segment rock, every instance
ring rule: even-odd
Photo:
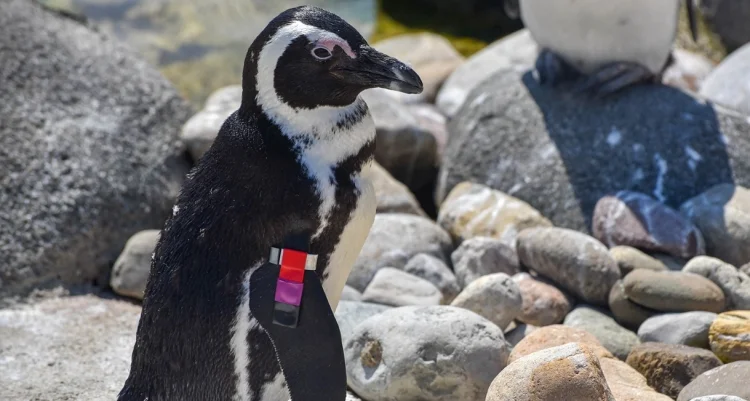
[[[717,184],[734,182],[738,185],[750,185],[750,163],[746,162],[750,153],[750,121],[745,117],[705,102],[677,89],[660,85],[644,85],[603,100],[574,94],[562,88],[541,87],[530,72],[520,73],[506,70],[497,73],[474,90],[462,108],[449,122],[450,136],[437,182],[436,195],[438,203],[459,183],[469,181],[485,185],[527,202],[558,227],[587,232],[596,202],[603,196],[622,190],[644,193],[673,208]],[[700,224],[696,224],[703,234],[707,236]]]
[[[721,365],[721,361],[708,350],[675,344],[643,343],[633,349],[627,359],[627,363],[645,376],[649,385],[661,393],[669,396],[673,399],[677,397],[682,389],[694,379],[705,372]]]
[[[626,276],[623,281],[625,294],[632,301],[649,308],[665,312],[677,312],[698,311],[721,312],[725,305],[725,298],[721,289],[709,280],[696,274],[681,272],[656,272],[643,269],[634,271]]]
[[[496,273],[481,277],[471,282],[453,301],[450,305],[470,310],[489,320],[501,328],[505,328],[521,313],[522,301],[520,289],[509,275],[502,273]]]
[[[434,102],[439,88],[452,72],[464,62],[464,58],[458,53],[448,40],[439,35],[427,33],[401,35],[377,42],[372,46],[377,50],[397,58],[409,64],[419,75],[422,80],[424,89],[420,96],[430,103]]]
[[[538,328],[529,333],[519,342],[514,347],[508,359],[509,364],[519,359],[541,350],[551,348],[570,343],[580,343],[588,345],[593,348],[600,347],[599,354],[604,357],[612,357],[612,354],[604,348],[595,336],[582,329],[560,325],[552,325]]]
[[[377,199],[377,213],[397,213],[412,214],[422,216],[426,216],[415,196],[411,192],[406,186],[398,181],[386,170],[376,162],[373,162],[371,176]]]
[[[735,49],[749,42],[750,42],[750,30],[745,22],[750,20],[750,5],[745,2],[740,2],[729,0],[701,0],[699,4],[701,13],[704,18],[711,26],[712,30],[720,36],[722,43],[731,48]]]
[[[709,349],[709,344],[708,335],[711,324],[718,315],[710,312],[702,312],[697,312],[673,313],[657,315],[646,320],[638,329],[638,333],[639,339],[643,342],[655,342],[671,344],[679,344],[688,346]]]
[[[342,293],[340,300],[359,302],[363,301],[362,300],[362,295],[360,292],[353,288],[347,285],[345,285],[343,290]]]
[[[519,262],[514,248],[499,240],[487,237],[474,237],[463,242],[453,253],[451,257],[458,282],[461,287],[465,287],[473,281],[483,276],[495,273],[504,273],[511,276],[519,272],[520,268]]]
[[[606,304],[609,292],[611,288],[620,276],[618,266],[608,253],[607,248],[595,239],[584,234],[567,229],[553,228],[533,228],[522,231],[518,236],[517,250],[521,264],[540,274],[545,276],[583,300],[595,304]]]
[[[725,395],[709,395],[711,396],[706,396],[694,398],[689,401],[747,401],[743,399],[738,397]]]
[[[617,262],[622,277],[626,276],[627,274],[636,269],[645,269],[659,271],[668,270],[667,266],[662,262],[655,258],[650,256],[635,248],[628,246],[615,246],[609,250],[611,257]]]
[[[599,311],[591,307],[584,305],[577,307],[565,317],[564,325],[577,328],[582,329],[594,335],[604,347],[619,359],[625,360],[633,347],[641,343],[636,334],[617,324],[614,319]]]
[[[739,268],[739,272],[740,271],[750,276],[750,263],[748,263],[743,266]]]
[[[412,275],[401,270],[389,267],[385,267],[377,271],[377,272],[372,280],[363,293],[362,301],[394,306],[423,305],[439,305],[443,299],[442,294],[438,288],[428,281],[419,277]]]
[[[681,271],[687,263],[687,260],[675,257],[674,256],[660,253],[653,253],[648,255],[656,259],[662,263],[666,266],[668,270],[677,271]]]
[[[750,361],[740,361],[720,366],[708,371],[695,378],[692,382],[683,388],[676,401],[691,401],[693,398],[710,395],[721,394],[730,395],[750,400],[750,386],[747,385],[747,378],[750,377]]]
[[[636,330],[645,321],[651,317],[659,313],[658,311],[644,307],[630,300],[625,293],[623,281],[619,279],[612,288],[609,295],[608,301],[609,307],[616,321],[623,326]]]
[[[505,333],[505,338],[511,347],[512,348],[516,346],[519,343],[527,336],[539,327],[522,323],[516,327],[509,331]]]
[[[706,244],[707,254],[722,260],[735,266],[740,266],[750,261],[750,247],[746,247],[750,240],[750,190],[743,187],[724,184],[710,188],[705,192],[687,201],[680,207],[680,211],[694,222],[703,234]],[[738,142],[736,146],[741,146]]]
[[[514,246],[518,233],[527,228],[542,226],[551,226],[550,222],[537,211],[526,203],[503,193],[478,184],[465,182],[456,186],[441,205],[438,217],[438,223],[459,243],[474,237],[481,236],[492,237]]]
[[[736,309],[750,310],[750,277],[733,266],[715,258],[703,256],[692,259],[683,269],[683,271],[700,275],[709,279],[722,289],[727,300],[727,308],[731,310]]]
[[[515,318],[519,321],[537,326],[545,326],[560,323],[571,310],[574,301],[571,297],[560,290],[553,285],[547,280],[541,277],[534,277],[526,273],[519,273],[513,276],[513,278],[520,290],[523,302],[521,313]]]
[[[486,401],[576,401],[580,400],[603,401],[616,401],[606,382],[597,356],[578,343],[572,343],[539,351],[518,360],[506,367],[493,381],[489,389]]]
[[[192,112],[166,79],[144,61],[134,56],[114,39],[109,39],[83,23],[45,10],[37,3],[19,0],[0,2],[0,46],[3,50],[0,83],[3,92],[0,104],[0,163],[3,167],[0,176],[0,279],[0,296],[25,293],[36,287],[59,284],[107,283],[109,269],[129,237],[140,230],[161,227],[169,214],[189,166],[184,150],[177,137],[181,126]]]
[[[151,267],[151,259],[160,235],[160,230],[146,230],[138,233],[133,236],[126,242],[125,247],[116,261],[114,265],[110,282],[111,287],[118,294],[142,300]]]
[[[364,302],[357,302],[341,300],[339,303],[335,312],[335,316],[341,333],[342,343],[345,346],[357,326],[361,323],[369,318],[392,308],[388,306]]]
[[[672,51],[673,63],[667,67],[663,73],[662,79],[662,83],[686,90],[684,91],[698,92],[706,78],[710,75],[716,65],[712,60],[703,55],[675,47]]]
[[[475,54],[455,70],[445,82],[437,96],[436,103],[443,113],[452,118],[459,110],[466,100],[470,93],[484,81],[499,71],[506,70],[525,71],[534,65],[538,51],[538,47],[528,31],[524,29],[501,39],[491,44]]]
[[[182,128],[180,136],[181,140],[186,144],[191,155],[194,160],[199,160],[203,155],[212,145],[221,127],[227,118],[238,109],[241,103],[242,95],[242,89],[241,85],[232,85],[220,89],[211,94],[206,101],[203,109],[189,119]]]
[[[133,345],[141,308],[130,302],[107,299],[93,295],[78,296],[45,299],[31,304],[0,310],[0,374],[3,384],[0,388],[0,400],[115,400],[128,375]]]
[[[409,260],[403,271],[424,279],[430,282],[434,285],[442,292],[444,303],[449,303],[460,293],[461,289],[454,274],[448,266],[440,259],[427,254],[418,254]]]
[[[712,323],[709,332],[709,341],[711,349],[722,361],[726,363],[744,360],[750,360],[750,310],[744,311],[733,311],[720,314]]]
[[[600,364],[608,385],[616,401],[668,401],[673,400],[669,397],[659,393],[648,386],[646,378],[626,363],[620,360],[611,358],[599,358]]]
[[[409,306],[389,310],[360,323],[344,348],[346,360],[348,383],[352,390],[368,401],[387,401],[395,399],[426,399],[438,401],[471,401],[483,399],[492,380],[506,365],[508,346],[500,329],[492,323],[470,311],[448,306],[435,306],[419,307]]]
[[[383,267],[403,268],[410,259],[417,254],[426,253],[447,262],[453,247],[450,236],[436,224],[425,217],[406,214],[387,213],[389,214],[377,214],[368,236],[347,280],[347,284],[360,291],[364,291],[378,270]]]
[[[621,191],[612,196],[605,196],[598,201],[594,210],[592,229],[594,237],[609,247],[620,245],[628,245],[636,248],[654,252],[661,252],[684,258],[689,258],[706,253],[703,237],[696,227],[677,212],[644,194],[628,191]]]
[[[346,397],[345,401],[362,401],[360,398],[351,393],[352,392],[347,391]]]

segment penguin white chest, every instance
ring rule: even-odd
[[[668,58],[676,35],[680,4],[680,0],[520,0],[521,15],[525,25],[541,48],[545,48],[554,52],[584,73],[590,73],[607,63],[619,61],[639,63],[655,74],[660,73]]]

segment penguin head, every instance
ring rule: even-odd
[[[423,84],[416,72],[401,62],[370,47],[364,38],[348,23],[334,14],[316,7],[302,6],[285,11],[271,21],[259,35],[249,49],[245,63],[243,82],[245,95],[243,101],[255,101],[264,109],[275,107],[279,103],[294,109],[313,109],[323,106],[342,107],[354,103],[361,92],[366,89],[379,87],[407,93],[421,93]]]

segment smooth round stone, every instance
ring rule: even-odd
[[[508,359],[509,364],[532,353],[545,349],[555,347],[569,343],[578,343],[590,345],[594,348],[598,347],[600,350],[600,355],[612,357],[612,354],[604,348],[598,339],[593,335],[582,329],[560,325],[552,325],[541,327],[531,331],[514,347]]]
[[[645,269],[657,271],[661,271],[668,270],[667,266],[662,262],[635,248],[629,246],[622,245],[613,247],[609,250],[611,257],[617,262],[622,277],[626,276],[627,274],[636,269]]]
[[[721,289],[712,282],[704,277],[695,274],[682,272],[656,272],[643,269],[634,271],[626,276],[623,281],[625,293],[630,300],[646,307],[665,312],[674,312],[697,311],[721,312],[725,306],[725,297]]]
[[[643,343],[633,349],[626,362],[645,376],[649,385],[661,393],[676,399],[682,389],[694,379],[705,372],[721,365],[721,361],[708,350],[676,344],[648,343]]]
[[[748,378],[750,378],[750,361],[740,361],[723,365],[703,373],[683,388],[676,401],[690,401],[694,398],[718,394],[736,396],[750,401],[750,385],[748,385]]]
[[[573,299],[541,277],[534,277],[527,273],[517,273],[513,278],[520,290],[523,301],[521,314],[516,317],[518,321],[537,326],[545,326],[553,324],[560,323],[570,311]]]
[[[724,293],[727,299],[727,309],[732,310],[750,310],[750,277],[733,266],[716,258],[703,256],[691,259],[683,269],[684,272],[694,273],[707,278],[720,287]]]
[[[511,276],[519,272],[520,268],[518,257],[514,248],[500,240],[488,237],[474,237],[465,241],[455,250],[451,256],[456,276],[461,287],[465,287],[473,281],[483,276],[495,273],[504,273]]]
[[[750,310],[732,311],[720,314],[713,322],[709,330],[709,341],[711,349],[720,359],[726,363],[743,360],[750,360]]]
[[[506,341],[510,344],[511,347],[515,347],[519,343],[526,337],[531,333],[539,328],[529,324],[521,323],[509,331],[508,330],[505,334]]]
[[[340,300],[335,313],[335,317],[338,323],[341,334],[342,342],[345,345],[357,325],[369,318],[392,308],[388,306],[371,303]]]
[[[143,297],[151,267],[152,256],[159,238],[160,230],[145,230],[134,235],[127,241],[121,254],[115,262],[110,279],[110,284],[112,288],[116,293],[141,300]]]
[[[362,301],[394,306],[423,305],[439,305],[442,300],[442,293],[433,284],[428,281],[395,268],[386,267],[379,270],[362,295]]]
[[[740,271],[750,276],[750,263],[748,263],[739,268]]]
[[[636,330],[645,321],[660,312],[644,307],[630,300],[625,293],[623,281],[619,279],[612,288],[610,292],[608,301],[610,309],[616,321],[623,326]]]
[[[582,329],[594,335],[604,347],[619,359],[625,360],[633,347],[641,343],[636,334],[616,323],[614,319],[594,308],[589,306],[582,305],[577,307],[565,317],[564,324],[566,326]]]
[[[689,401],[747,401],[744,399],[739,397],[726,395],[712,395],[708,396],[705,396],[693,398],[693,399]]]
[[[496,273],[484,276],[470,283],[453,301],[450,305],[470,310],[489,320],[501,328],[506,328],[522,311],[522,297],[518,285],[505,273]]]
[[[186,144],[192,158],[196,161],[200,159],[203,155],[212,145],[218,134],[221,127],[230,115],[239,109],[242,98],[242,85],[232,85],[216,90],[210,95],[205,102],[204,108],[190,118],[183,127],[180,134],[180,139]]]
[[[400,399],[446,401],[473,401],[485,399],[488,387],[497,374],[506,366],[508,347],[501,330],[494,324],[474,313],[464,309],[447,306],[393,308],[359,324],[344,349],[346,360],[348,383],[352,390],[368,401],[389,401]]]
[[[347,285],[345,285],[342,291],[342,294],[340,300],[343,301],[351,301],[362,302],[362,294],[355,289]]]
[[[643,342],[655,342],[671,344],[678,344],[707,349],[709,348],[709,328],[718,315],[711,312],[705,312],[697,311],[695,312],[673,313],[657,315],[648,319],[639,327],[638,332],[639,339]]]
[[[597,356],[583,344],[571,343],[538,351],[516,361],[507,366],[493,381],[489,389],[486,401],[555,401],[594,400],[611,401],[615,400],[608,387]]]
[[[418,254],[409,260],[403,270],[408,273],[422,278],[429,281],[439,289],[443,293],[443,303],[450,303],[458,294],[461,290],[456,277],[451,269],[440,259],[428,254]]]
[[[414,194],[410,191],[408,187],[394,178],[386,169],[376,162],[372,162],[371,177],[376,196],[377,204],[376,209],[377,213],[399,213],[412,214],[422,216],[426,216]]]
[[[626,363],[618,359],[612,358],[599,358],[600,364],[608,385],[616,401],[670,401],[673,399],[657,392],[647,384],[646,378],[633,368]]]
[[[518,238],[517,247],[518,256],[522,264],[532,270],[550,279],[561,287],[587,302],[594,304],[606,305],[610,289],[620,277],[619,268],[604,245],[592,237],[569,229],[553,228],[530,228],[520,233]]]

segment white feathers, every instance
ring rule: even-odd
[[[248,270],[243,278],[242,287],[241,302],[230,330],[231,335],[230,340],[230,345],[234,358],[234,364],[236,380],[236,392],[232,401],[250,401],[250,386],[248,368],[250,360],[250,350],[247,338],[251,329],[260,328],[257,320],[251,318],[249,300],[250,302],[249,284],[252,273],[260,267],[262,263],[258,263]]]

